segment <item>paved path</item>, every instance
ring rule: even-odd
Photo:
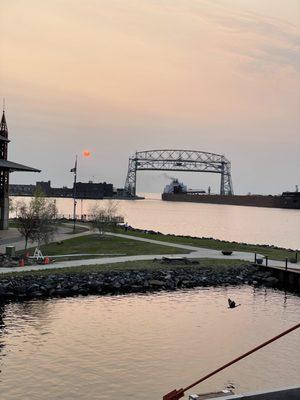
[[[101,265],[118,263],[132,261],[141,261],[157,259],[161,259],[164,257],[186,257],[188,252],[188,258],[194,258],[233,259],[238,259],[253,262],[254,260],[254,254],[247,252],[235,252],[230,256],[224,256],[220,251],[216,250],[201,248],[193,246],[155,240],[128,235],[123,234],[107,233],[107,235],[119,237],[126,239],[128,239],[150,243],[163,245],[164,246],[180,248],[184,250],[183,254],[136,255],[130,256],[106,257],[97,258],[82,260],[76,260],[60,262],[56,262],[48,265],[43,265],[27,266],[23,268],[18,267],[12,268],[0,268],[0,273],[11,272],[31,271],[38,270],[62,268],[90,265]],[[284,263],[281,261],[269,260],[269,265],[271,266],[284,268]],[[300,264],[289,264],[289,268],[300,272]],[[86,232],[83,234],[89,234],[92,232]],[[72,235],[73,237],[77,235]]]
[[[18,232],[16,228],[11,228],[5,232],[5,238],[2,233],[0,240],[0,253],[5,253],[6,245],[14,246],[16,251],[23,250],[25,246],[25,242]],[[52,242],[61,241],[82,236],[91,234],[90,230],[85,231],[74,234],[72,232],[72,228],[71,224],[65,224],[65,227],[59,227],[57,233],[56,233]],[[29,242],[29,247],[36,247],[38,243],[34,242],[34,243]],[[82,227],[87,228],[86,225],[78,225],[77,223],[77,227]]]
[[[16,229],[18,228],[9,228],[9,229],[1,231],[0,234],[0,246],[2,247],[1,245],[4,245],[18,242],[23,240],[23,239],[18,230]]]

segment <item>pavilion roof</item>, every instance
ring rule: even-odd
[[[41,170],[30,167],[20,164],[16,163],[6,160],[0,159],[0,170],[5,170],[10,172],[17,171],[39,172],[41,172]]]

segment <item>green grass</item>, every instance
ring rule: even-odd
[[[72,222],[65,223],[63,222],[57,222],[56,225],[57,228],[66,228],[70,231],[66,233],[71,235],[75,233],[76,234],[84,232],[90,230],[90,225],[88,224],[84,224],[87,226],[79,225],[83,223],[78,222],[76,225],[76,229],[74,233],[73,231],[73,227]],[[17,219],[10,219],[9,222],[9,228],[18,228],[19,224]]]
[[[173,236],[169,235],[155,234],[143,233],[131,231],[124,232],[126,231],[119,229],[118,232],[127,234],[131,236],[135,236],[174,243],[190,245],[192,246],[210,249],[219,250],[242,251],[247,252],[258,253],[267,256],[271,259],[276,260],[284,260],[287,258],[295,258],[295,252],[285,249],[275,249],[264,246],[256,245],[225,242],[216,239],[200,238],[192,238]],[[300,253],[298,256],[300,262]]]
[[[41,246],[41,250],[44,255],[56,255],[79,254],[89,254],[91,255],[100,253],[111,254],[137,255],[154,254],[172,254],[185,253],[185,251],[174,247],[170,247],[143,242],[135,241],[131,239],[127,239],[110,236],[101,236],[97,234],[92,234],[64,240],[60,245],[59,242],[55,242]],[[30,249],[31,253],[32,253],[34,249]],[[85,255],[83,258],[87,258]]]
[[[179,268],[182,269],[209,269],[215,272],[221,272],[228,268],[238,268],[251,264],[242,260],[214,259],[199,259],[199,264],[184,265],[175,265],[163,264],[159,261],[134,261],[101,265],[95,265],[71,267],[66,268],[48,269],[36,271],[29,271],[15,272],[0,274],[0,280],[15,277],[31,277],[54,275],[65,275],[84,274],[105,272],[112,271],[131,271],[148,270],[152,271],[165,269],[167,270]]]
[[[71,235],[85,232],[90,230],[90,229],[87,225],[87,227],[80,226],[76,226],[75,232],[74,232],[72,227],[70,225],[60,224],[61,227],[65,228],[69,228],[70,230],[70,232],[65,232],[70,235]]]
[[[9,228],[17,228],[18,226],[18,222],[15,220],[9,220],[8,224]]]

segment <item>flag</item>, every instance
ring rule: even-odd
[[[76,158],[74,169],[73,167],[70,171],[71,173],[72,171],[75,175],[77,172],[77,155]]]

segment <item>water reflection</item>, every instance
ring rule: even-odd
[[[5,355],[5,339],[4,335],[5,331],[5,321],[4,323],[5,315],[5,306],[0,304],[0,382],[2,381],[1,379],[1,375],[3,363],[2,360]]]
[[[212,237],[225,240],[252,243],[271,244],[294,249],[300,249],[300,210],[277,209],[267,208],[191,203],[172,202],[160,201],[160,194],[142,194],[148,197],[144,200],[133,201],[119,200],[119,210],[129,224],[137,228],[158,230],[164,233],[173,233],[179,235],[188,235],[202,237]],[[57,198],[56,203],[60,214],[72,215],[73,206],[72,199]],[[96,200],[83,200],[83,214],[89,214]],[[103,200],[97,202],[104,203],[109,200]],[[29,201],[28,197],[23,200]]]
[[[107,297],[92,296],[65,300],[36,301],[20,304],[8,304],[0,310],[2,320],[0,333],[7,355],[1,358],[1,379],[2,395],[5,400],[27,398],[76,400],[87,398],[91,400],[120,398],[127,399],[138,398],[144,400],[159,398],[174,387],[187,384],[294,324],[298,321],[300,297],[273,290],[247,287],[218,288],[190,290],[181,292]],[[232,385],[242,391],[297,383],[300,365],[299,332],[294,332],[203,384],[201,391],[217,389]],[[243,305],[233,310],[228,310],[227,297],[231,297]]]
[[[5,306],[0,304],[0,334],[1,334],[3,329],[5,325],[4,324],[4,318]]]

